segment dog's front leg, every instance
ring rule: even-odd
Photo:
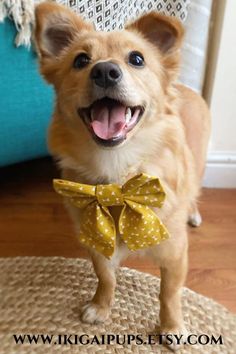
[[[187,269],[187,247],[185,247],[178,258],[174,260],[169,259],[169,262],[166,262],[164,267],[161,267],[161,280],[160,303],[160,311],[161,333],[164,334],[175,334],[182,337],[182,342],[184,341],[186,336],[187,332],[185,328],[183,319],[181,301],[181,288],[183,285],[186,277]],[[173,349],[176,349],[175,343],[172,344]]]
[[[82,321],[89,323],[96,323],[105,321],[109,316],[111,307],[113,302],[116,283],[115,271],[116,265],[113,260],[109,260],[102,255],[93,253],[91,255],[95,271],[98,278],[98,284],[96,292],[91,302],[90,302],[84,306],[82,316]]]

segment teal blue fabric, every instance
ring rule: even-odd
[[[14,43],[14,39],[16,34],[14,25],[9,19],[0,25],[0,167],[18,162],[48,155],[46,141],[47,129],[52,112],[53,104],[53,89],[43,81],[38,72],[37,58],[34,52],[24,47],[16,48]]]

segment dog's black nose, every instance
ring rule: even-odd
[[[120,82],[122,77],[122,72],[118,65],[114,63],[110,62],[101,62],[99,63],[98,63],[92,68],[90,76],[97,86],[101,87],[106,89],[106,88],[114,86]]]

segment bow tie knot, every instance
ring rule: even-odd
[[[79,238],[82,243],[92,248],[101,253],[109,259],[114,252],[117,231],[130,250],[134,250],[141,249],[155,245],[169,237],[168,231],[159,219],[156,214],[150,207],[156,207],[161,208],[164,202],[165,197],[165,193],[159,179],[144,174],[140,174],[129,180],[122,186],[116,184],[100,185],[95,186],[82,184],[64,180],[54,180],[54,187],[57,192],[67,198],[76,207],[82,209],[82,215]],[[120,215],[117,226],[109,210],[113,206],[122,206]]]
[[[99,204],[106,207],[111,206],[120,206],[124,205],[124,200],[122,192],[122,187],[116,184],[109,184],[107,185],[97,185],[96,188],[96,196]]]

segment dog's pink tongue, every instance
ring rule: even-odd
[[[126,107],[122,105],[116,105],[110,108],[104,105],[96,105],[92,110],[92,120],[91,125],[96,135],[100,138],[106,140],[110,139],[119,135],[124,129],[126,124],[125,119],[125,115]]]

